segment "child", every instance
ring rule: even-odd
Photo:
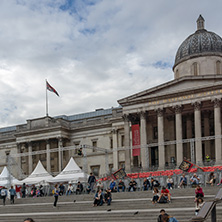
[[[205,202],[204,201],[201,197],[199,198],[198,198],[195,205],[196,205],[195,215],[198,215],[198,213],[204,204]]]

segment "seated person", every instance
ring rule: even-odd
[[[96,206],[102,206],[104,202],[104,196],[102,190],[100,190],[96,192],[94,200],[94,206],[93,204],[94,208]]]
[[[153,189],[155,187],[159,187],[160,186],[160,182],[159,184],[158,180],[151,178],[151,189]]]
[[[168,176],[167,181],[166,179],[168,189],[172,189],[174,184],[173,180],[171,176]]]
[[[195,201],[199,198],[203,198],[204,196],[204,194],[202,188],[201,189],[200,185],[197,185],[196,189],[195,187]]]
[[[129,191],[130,193],[131,190],[136,191],[137,187],[137,182],[132,178],[129,184],[128,192]]]
[[[216,179],[215,174],[214,176],[214,172],[211,172],[208,178],[208,179],[207,183],[211,185],[212,186],[214,186]]]
[[[81,182],[80,184],[80,181],[78,181],[76,190],[76,194],[79,194],[77,193],[81,194],[83,190],[83,186]]]
[[[112,192],[116,192],[116,181],[115,183],[114,179],[112,179],[109,187],[110,187],[111,191]]]
[[[88,195],[91,191],[90,185],[88,183],[88,187],[87,185],[86,190],[86,191]]]
[[[187,186],[187,177],[186,179],[185,175],[184,173],[180,179],[180,182],[178,188],[182,188],[183,185],[185,189],[185,186]]]
[[[121,180],[120,180],[117,187],[117,190],[119,193],[121,188],[123,193],[125,190],[125,185],[123,181]]]
[[[66,192],[66,195],[70,195],[73,191],[73,187],[72,184],[69,184]]]
[[[79,156],[83,156],[82,148],[78,149],[77,153]]]
[[[103,191],[104,186],[101,180],[99,180],[96,186],[97,187],[97,191],[98,190],[102,189]]]
[[[108,205],[112,204],[111,203],[112,199],[111,189],[107,189],[105,193],[105,201],[107,204]]]
[[[200,178],[198,177],[196,173],[193,173],[195,174],[191,177],[190,181],[192,186],[193,185],[198,185],[200,180]]]
[[[61,183],[59,187],[60,191],[59,189],[59,194],[60,196],[64,194],[65,190],[65,186],[62,184]]]
[[[164,201],[162,202],[162,200],[167,200],[165,201],[168,202],[166,201],[171,202],[171,197],[170,193],[168,189],[165,188],[167,187],[162,187],[161,194],[158,200],[159,204],[160,203],[164,203]]]
[[[168,215],[163,215],[162,218],[162,222],[179,222],[176,220],[177,219]]]
[[[143,188],[144,192],[146,189],[148,192],[150,185],[150,183],[148,179],[146,178],[145,177],[143,184]]]
[[[155,187],[153,191],[153,195],[152,202],[154,204],[156,204],[159,198],[159,193],[158,188]]]
[[[199,197],[196,201],[195,208],[196,206],[195,215],[199,215],[198,214],[200,210],[204,204],[205,203],[203,199],[204,198]]]
[[[166,210],[162,209],[160,211],[160,215],[158,217],[158,222],[162,222],[162,217],[163,215],[167,215],[168,217],[168,214],[164,211]]]

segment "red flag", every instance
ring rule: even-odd
[[[59,96],[58,92],[46,81],[46,86],[47,90],[48,90],[55,93],[58,97]]]
[[[133,152],[133,156],[139,156],[140,154],[140,128],[139,124],[134,124],[136,125],[132,125],[131,130],[132,128],[132,140]]]

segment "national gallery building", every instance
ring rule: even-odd
[[[11,165],[13,174],[19,178],[21,172],[27,175],[31,173],[40,159],[47,171],[56,174],[64,168],[72,156],[78,165],[88,173],[93,172],[99,177],[125,166],[126,172],[146,170],[176,168],[185,158],[200,166],[206,164],[206,156],[210,156],[210,164],[222,165],[221,107],[222,89],[222,38],[216,34],[205,29],[203,17],[200,15],[197,21],[197,30],[183,41],[177,51],[173,68],[174,80],[165,83],[119,100],[119,108],[99,109],[92,112],[75,115],[51,117],[47,116],[29,120],[24,124],[0,129],[0,166]]]

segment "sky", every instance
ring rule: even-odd
[[[211,1],[205,0],[189,0],[185,1],[179,0],[124,0],[0,0],[0,128],[22,124],[25,124],[27,120],[46,116],[46,80],[56,89],[60,96],[48,91],[48,100],[49,116],[70,115],[94,111],[94,109],[119,107],[118,100],[174,79],[172,68],[177,50],[180,45],[188,36],[196,31],[196,20],[200,14],[204,17],[206,29],[222,36],[221,16],[222,0]]]

